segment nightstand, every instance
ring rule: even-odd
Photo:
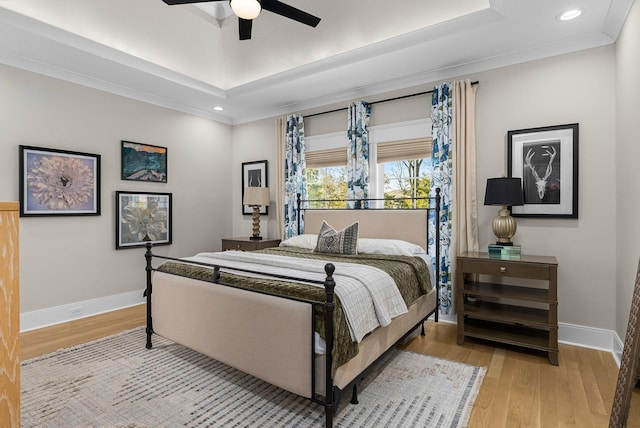
[[[222,238],[222,251],[230,250],[249,251],[253,251],[273,247],[277,247],[280,243],[280,239],[272,239],[252,240],[248,237],[241,237],[237,238]]]
[[[557,262],[555,257],[522,255],[519,260],[491,259],[487,253],[466,252],[457,257],[456,286],[456,307],[458,320],[457,333],[457,344],[463,344],[466,337],[478,338],[547,352],[551,364],[558,365]]]

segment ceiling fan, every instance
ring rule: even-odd
[[[240,40],[246,40],[251,39],[252,20],[258,16],[262,9],[266,10],[271,12],[313,27],[317,26],[321,19],[315,16],[296,8],[276,0],[162,0],[169,5],[175,5],[207,2],[212,1],[229,1],[231,7],[235,15],[238,16],[239,24],[239,36]]]

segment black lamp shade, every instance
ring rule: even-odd
[[[516,206],[523,205],[524,201],[521,180],[520,178],[511,178],[504,177],[500,178],[493,178],[487,179],[485,198],[484,205],[493,205]]]

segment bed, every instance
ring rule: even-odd
[[[146,250],[147,348],[152,348],[152,334],[157,334],[324,406],[326,427],[333,426],[333,417],[344,391],[352,390],[351,403],[357,403],[357,382],[392,347],[417,329],[433,314],[437,322],[439,295],[435,280],[439,275],[437,262],[430,274],[428,256],[405,256],[408,247],[428,248],[428,219],[431,212],[439,219],[439,191],[430,209],[344,210],[304,209],[304,233],[277,248],[242,254],[243,252],[205,253],[178,259],[154,255],[150,243]],[[315,240],[326,222],[339,232],[352,225],[357,221],[358,248],[369,245],[370,249],[357,255],[325,253],[318,254],[300,242]],[[372,298],[380,325],[374,328],[366,321],[352,320],[346,315],[361,314],[348,306],[350,292],[345,292],[346,284],[354,281],[364,284],[358,286],[382,288],[384,298]],[[383,269],[382,277],[390,276],[397,282],[413,282],[405,271],[417,272],[416,279],[422,290],[408,299],[404,290],[399,293],[406,304],[405,311],[394,308],[389,289],[373,281],[374,271]],[[381,243],[402,243],[400,253],[391,256],[375,254]],[[439,243],[438,226],[435,239]]]

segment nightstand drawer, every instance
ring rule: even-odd
[[[504,276],[526,278],[533,279],[548,280],[550,276],[550,270],[548,265],[533,263],[512,262],[505,260],[462,260],[463,273],[473,272],[473,273],[497,276]]]
[[[277,239],[251,240],[250,238],[237,238],[225,239],[223,238],[221,242],[222,251],[232,250],[241,251],[253,251],[273,247],[277,247],[281,241]]]
[[[222,239],[222,251],[228,250],[249,251],[253,251],[257,249],[256,243],[252,242],[246,242],[235,240],[228,240]]]

